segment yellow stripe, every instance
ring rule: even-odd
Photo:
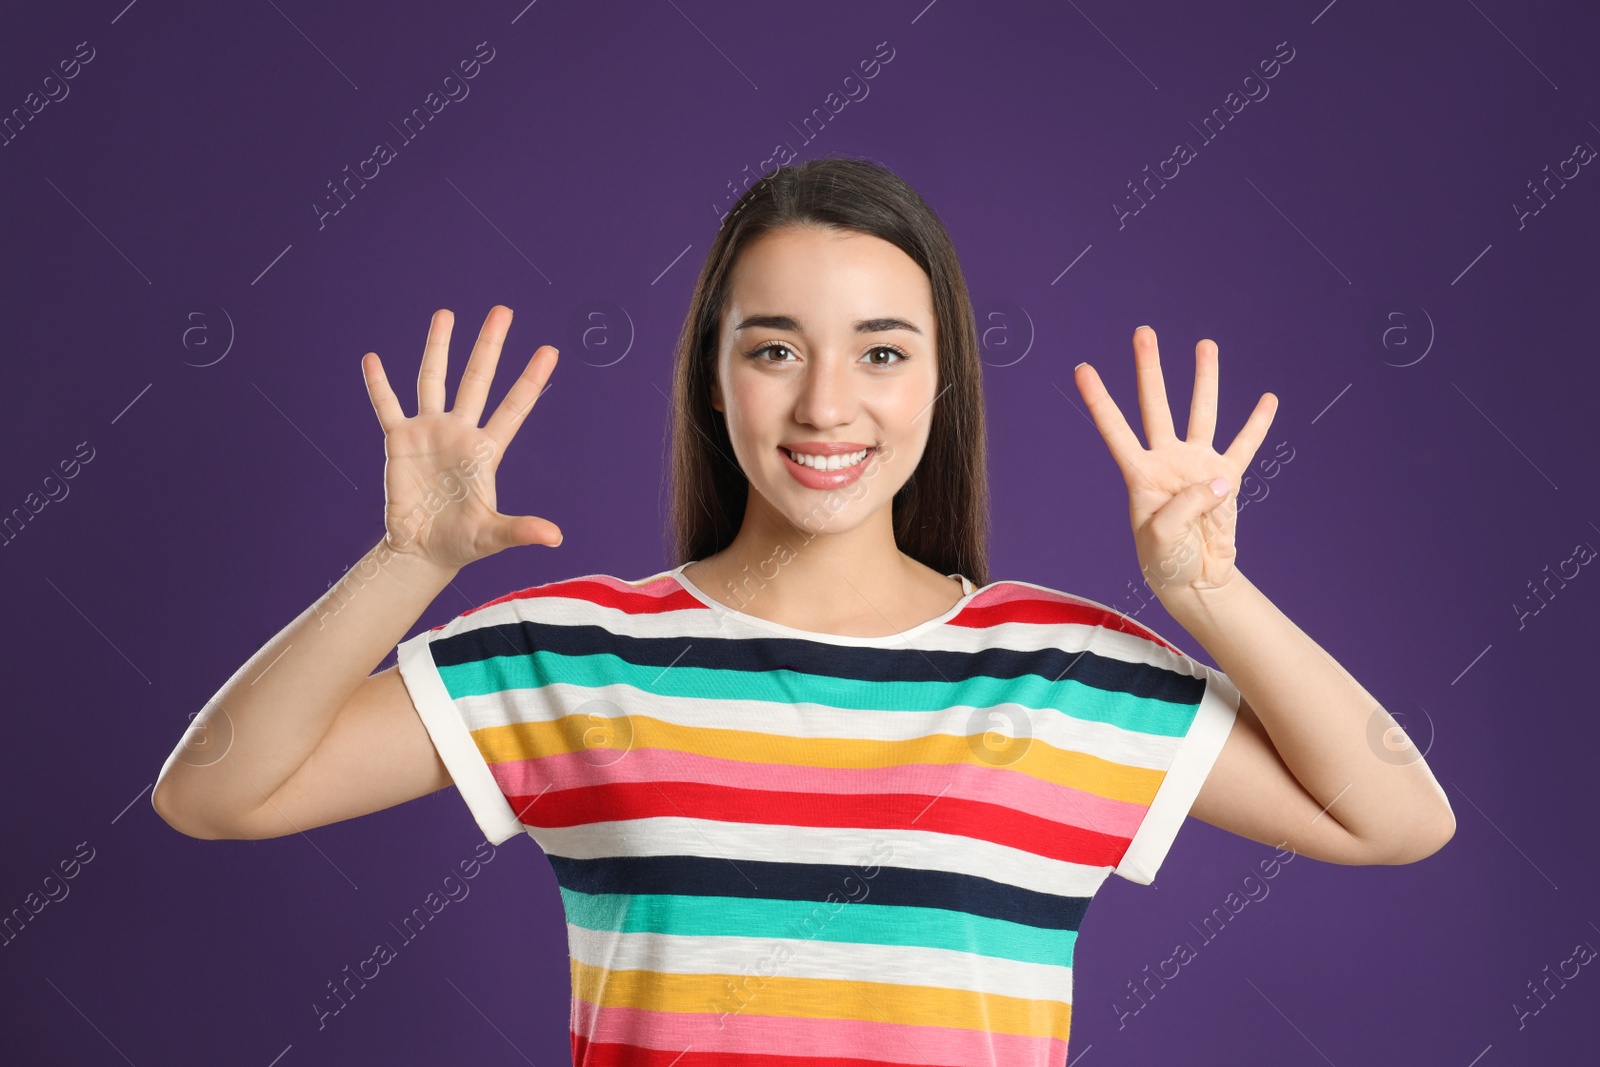
[[[984,744],[982,733],[970,735],[934,734],[912,740],[882,741],[845,738],[793,738],[752,731],[684,726],[641,714],[616,717],[568,715],[553,722],[539,721],[478,729],[471,733],[486,761],[492,764],[588,750],[623,752],[634,749],[665,749],[742,762],[833,768],[874,769],[921,763],[940,765],[974,763]],[[1056,785],[1085,790],[1106,798],[1149,806],[1165,775],[1162,771],[1130,766],[1072,750],[1058,748],[1033,737],[1019,758],[1004,767]]]
[[[943,1026],[1035,1037],[1068,1038],[1072,1005],[1052,1000],[1037,1000],[929,986],[776,976],[771,978],[725,974],[680,974],[638,970],[609,970],[588,965],[574,958],[570,961],[573,995],[593,1005],[678,1013],[723,1012]]]

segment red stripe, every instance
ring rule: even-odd
[[[980,606],[974,601],[949,621],[949,625],[983,629],[1010,622],[1043,625],[1071,624],[1105,628],[1139,637],[1180,655],[1181,651],[1154,632],[1120,613],[1089,603],[1072,600],[1028,598],[1005,600]]]
[[[841,1057],[824,1057],[782,1054],[774,1052],[750,1053],[701,1052],[651,1048],[629,1044],[610,1042],[591,1043],[581,1035],[573,1033],[571,1039],[574,1066],[579,1067],[908,1067],[906,1061]]]
[[[974,763],[911,763],[869,768],[820,767],[722,758],[674,748],[635,747],[605,768],[604,779],[597,778],[590,748],[495,763],[490,768],[503,794],[535,796],[543,792],[610,782],[700,782],[734,788],[767,789],[777,785],[814,794],[868,794],[916,793],[1000,804],[1011,809],[1105,833],[1131,837],[1148,811],[1146,804],[1109,798],[1090,791],[1087,783],[1061,785],[1008,767]]]
[[[635,586],[609,575],[594,575],[543,584],[509,593],[462,612],[460,617],[470,616],[487,608],[511,601],[549,597],[579,600],[599,606],[613,608],[632,615],[647,615],[679,610],[707,610],[703,604],[670,578],[664,578],[645,586]],[[437,631],[448,623],[431,628]]]
[[[1181,656],[1186,654],[1151,630],[1115,610],[1064,593],[1053,596],[1019,583],[997,582],[945,624],[981,630],[1008,622],[1044,625],[1072,624],[1104,628],[1138,637]],[[609,575],[595,574],[531,587],[506,594],[461,613],[463,617],[509,601],[550,597],[578,600],[637,616],[656,615],[672,611],[709,609],[669,575],[645,585],[636,585]]]
[[[680,817],[764,825],[927,831],[982,840],[1066,862],[1099,866],[1115,866],[1126,852],[1131,839],[1064,824],[993,803],[923,794],[817,794],[804,792],[748,789],[689,782],[667,782],[670,794],[654,782],[615,782],[606,784],[548,791],[536,796],[514,795],[508,798],[527,826],[550,828],[659,817]]]

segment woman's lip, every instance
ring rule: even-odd
[[[858,479],[873,459],[876,449],[871,446],[860,446],[854,451],[867,450],[867,455],[853,465],[833,471],[821,471],[801,464],[792,459],[784,446],[778,446],[784,466],[796,480],[805,487],[815,489],[838,489],[850,484]]]

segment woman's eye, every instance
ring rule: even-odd
[[[792,353],[788,346],[781,344],[768,344],[754,350],[751,354],[752,356],[759,357],[768,352],[783,351]],[[786,362],[789,360],[766,360],[770,362]]]
[[[890,366],[897,362],[902,362],[909,358],[900,350],[891,346],[880,346],[871,350],[864,359],[876,366]],[[878,353],[882,353],[898,357],[896,360],[880,362],[874,361],[871,357]]]

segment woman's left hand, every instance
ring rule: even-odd
[[[1195,381],[1186,439],[1177,439],[1164,387],[1155,331],[1142,326],[1133,335],[1139,401],[1149,448],[1144,448],[1092,367],[1084,362],[1075,369],[1075,381],[1126,482],[1137,554],[1143,574],[1158,597],[1187,592],[1207,594],[1226,586],[1235,573],[1236,496],[1242,474],[1248,469],[1271,424],[1278,398],[1266,392],[1224,454],[1213,449],[1218,384],[1218,348],[1206,338],[1197,343]],[[1222,495],[1217,495],[1208,483],[1221,478]]]

